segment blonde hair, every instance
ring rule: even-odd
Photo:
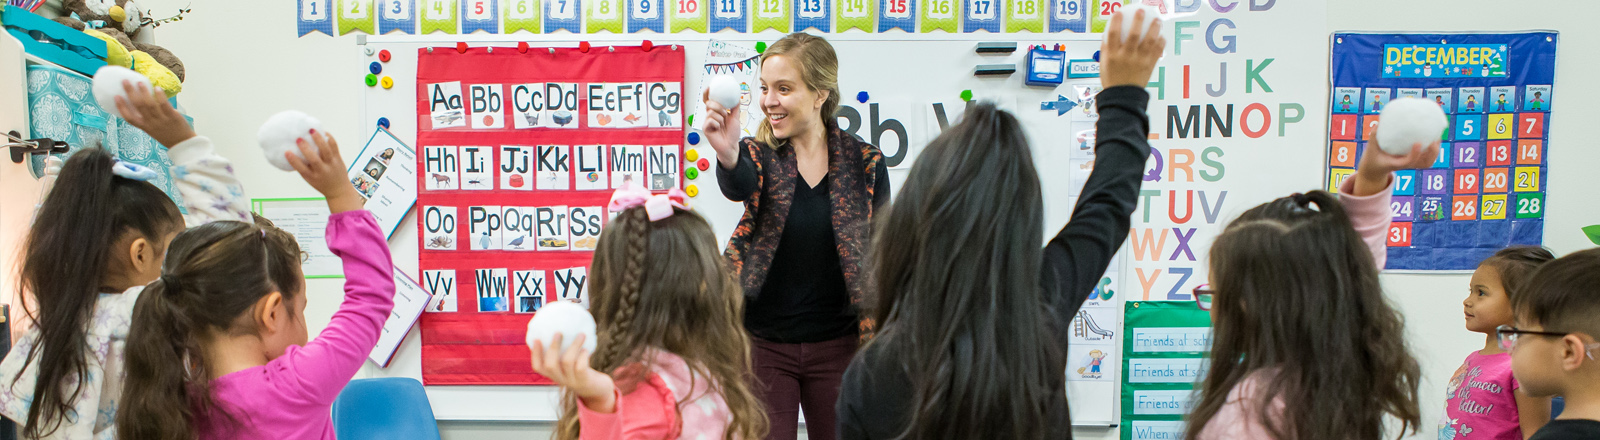
[[[828,95],[822,107],[820,116],[825,119],[834,117],[841,98],[838,89],[838,62],[835,50],[824,38],[801,32],[788,35],[774,43],[761,56],[762,65],[771,57],[785,56],[798,65],[802,81],[808,89],[815,91],[827,91]],[[787,139],[779,139],[775,137],[770,121],[764,118],[757,131],[755,139],[771,148],[775,149],[787,143]]]

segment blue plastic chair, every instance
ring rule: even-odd
[[[332,416],[337,438],[344,440],[440,440],[437,423],[422,384],[415,379],[394,377],[352,380],[333,403]]]

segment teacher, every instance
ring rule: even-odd
[[[837,56],[832,46],[821,37],[796,32],[775,42],[760,58],[760,108],[766,113],[754,138],[739,138],[739,108],[727,109],[707,99],[707,139],[717,153],[719,187],[729,200],[744,203],[746,209],[725,251],[746,295],[744,324],[752,336],[754,371],[772,423],[768,439],[791,440],[797,436],[798,408],[803,408],[811,439],[831,440],[836,437],[835,405],[843,373],[857,349],[859,338],[872,330],[872,322],[862,318],[859,308],[866,284],[863,261],[869,245],[872,213],[887,202],[891,191],[881,150],[839,129],[834,115],[839,103]]]

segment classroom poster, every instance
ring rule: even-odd
[[[1082,33],[1087,30],[1086,0],[1046,0],[1045,5],[1049,19],[1049,31],[1055,33],[1068,31]]]
[[[1023,32],[1042,33],[1044,29],[1044,17],[1047,13],[1046,0],[1004,0],[1007,4],[1006,32]]]
[[[1225,227],[1248,208],[1294,193],[1324,188],[1320,172],[1325,142],[1323,101],[1327,92],[1319,49],[1330,44],[1321,28],[1327,5],[1324,1],[1277,2],[1252,5],[1244,1],[1220,11],[1209,2],[1195,2],[1193,11],[1179,7],[1176,13],[1189,15],[1169,20],[1168,49],[1148,84],[1151,154],[1128,236],[1131,260],[1122,276],[1131,301],[1192,300],[1192,290],[1209,279],[1208,249]],[[1206,28],[1213,27],[1236,37],[1207,41]],[[1099,86],[1096,78],[1068,81]]]
[[[386,238],[391,237],[416,202],[417,184],[416,154],[413,149],[384,128],[378,127],[348,167],[347,173],[351,182],[365,200],[364,208],[372,213],[377,223],[384,229]]]
[[[439,32],[447,34],[458,34],[457,0],[420,0],[422,5],[419,15],[421,22],[419,33],[424,35],[435,32]]]
[[[1508,245],[1542,245],[1550,147],[1547,126],[1552,110],[1557,34],[1552,32],[1491,34],[1334,34],[1330,65],[1331,86],[1326,189],[1333,191],[1351,175],[1369,144],[1364,130],[1377,124],[1384,105],[1393,98],[1416,97],[1434,100],[1449,116],[1450,124],[1442,138],[1439,157],[1431,168],[1398,171],[1391,201],[1392,223],[1387,234],[1388,270],[1474,270],[1480,261]]]
[[[589,9],[585,17],[585,28],[588,33],[598,33],[602,31],[609,31],[613,33],[622,33],[624,29],[625,0],[587,0]]]
[[[754,136],[765,116],[759,105],[760,91],[759,87],[760,53],[753,48],[736,43],[713,39],[708,42],[703,78],[709,78],[719,74],[733,77],[739,84],[741,91],[740,100],[741,127],[742,137]],[[694,108],[693,113],[696,127],[703,127],[706,113],[705,101],[696,99],[693,104]],[[701,80],[701,89],[693,92],[692,96],[703,96],[709,81]]]
[[[671,8],[672,12],[670,26],[671,32],[675,33],[688,30],[704,33],[708,31],[709,25],[707,17],[707,7],[702,5],[702,1],[713,1],[711,0],[665,0],[672,4],[676,4],[676,8]]]
[[[878,11],[879,15],[878,28],[879,33],[887,32],[894,29],[909,33],[915,33],[916,29],[918,6],[919,0],[883,0],[879,5]]]
[[[339,0],[338,27],[340,35],[358,31],[371,35],[375,33],[375,15],[372,9],[373,0]]]
[[[1130,301],[1125,304],[1125,333],[1122,343],[1122,351],[1125,355],[1122,363],[1120,439],[1126,440],[1183,438],[1183,419],[1195,401],[1195,384],[1204,378],[1208,369],[1208,358],[1212,337],[1210,312],[1200,310],[1193,301]]]
[[[590,285],[588,267],[608,216],[605,209],[614,189],[631,183],[662,190],[682,186],[685,58],[683,48],[619,46],[614,51],[567,48],[488,52],[485,48],[420,52],[417,67],[417,194],[420,284],[431,298],[422,317],[422,378],[426,385],[513,385],[550,383],[532,372],[523,338],[529,315],[551,301],[587,303]]]
[[[627,0],[628,7],[627,30],[631,33],[647,30],[659,33],[665,32],[665,21],[666,14],[663,5],[670,4],[669,0]]]
[[[541,32],[541,16],[542,6],[540,0],[501,0],[502,12],[501,10],[503,33],[510,34],[520,31],[537,34]]]
[[[921,0],[924,5],[920,17],[920,32],[926,33],[941,30],[948,33],[959,33],[959,21],[957,16],[961,14],[961,7],[963,3],[961,0]]]
[[[962,32],[969,33],[984,31],[991,33],[999,33],[1001,29],[1001,20],[1006,2],[1012,0],[962,0],[964,4],[962,20]]]
[[[304,36],[312,32],[321,32],[329,36],[334,36],[334,27],[331,9],[332,9],[331,0],[300,0],[297,7],[297,24],[298,36]]]
[[[836,32],[843,32],[854,29],[869,33],[873,32],[877,13],[877,5],[868,0],[833,0],[835,9]]]
[[[545,7],[544,33],[555,33],[559,30],[564,30],[571,33],[581,33],[583,25],[583,12],[584,0],[543,0]]]
[[[377,25],[378,33],[383,34],[394,32],[405,34],[415,34],[417,29],[416,8],[416,0],[380,0],[377,7],[379,13]]]
[[[706,0],[708,5],[712,8],[710,16],[710,32],[720,32],[726,30],[731,30],[738,33],[742,33],[748,30],[749,2],[754,0]]]
[[[330,211],[324,198],[317,198],[269,198],[252,200],[252,211],[273,222],[274,226],[292,235],[304,254],[302,258],[302,275],[307,279],[326,278],[344,278],[342,260],[328,249],[325,237]]]
[[[831,11],[834,6],[832,0],[793,0],[794,6],[794,31],[799,32],[815,28],[818,32],[827,33],[832,31],[832,20]]]
[[[752,0],[753,15],[752,20],[751,32],[761,32],[769,29],[784,33],[789,33],[791,28],[791,0]]]
[[[499,34],[499,9],[496,0],[461,0],[461,7],[460,14],[463,34],[470,34],[476,32],[482,32],[493,34]]]

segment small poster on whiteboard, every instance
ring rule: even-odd
[[[364,208],[372,213],[377,222],[385,231],[386,238],[391,236],[416,202],[417,187],[416,153],[410,146],[401,141],[386,129],[379,127],[350,164],[348,173],[351,183],[366,200]]]
[[[252,211],[271,221],[276,227],[289,233],[294,236],[303,254],[302,261],[302,274],[306,279],[329,278],[344,278],[342,261],[328,249],[325,235],[330,212],[324,198],[268,198],[252,200]]]

